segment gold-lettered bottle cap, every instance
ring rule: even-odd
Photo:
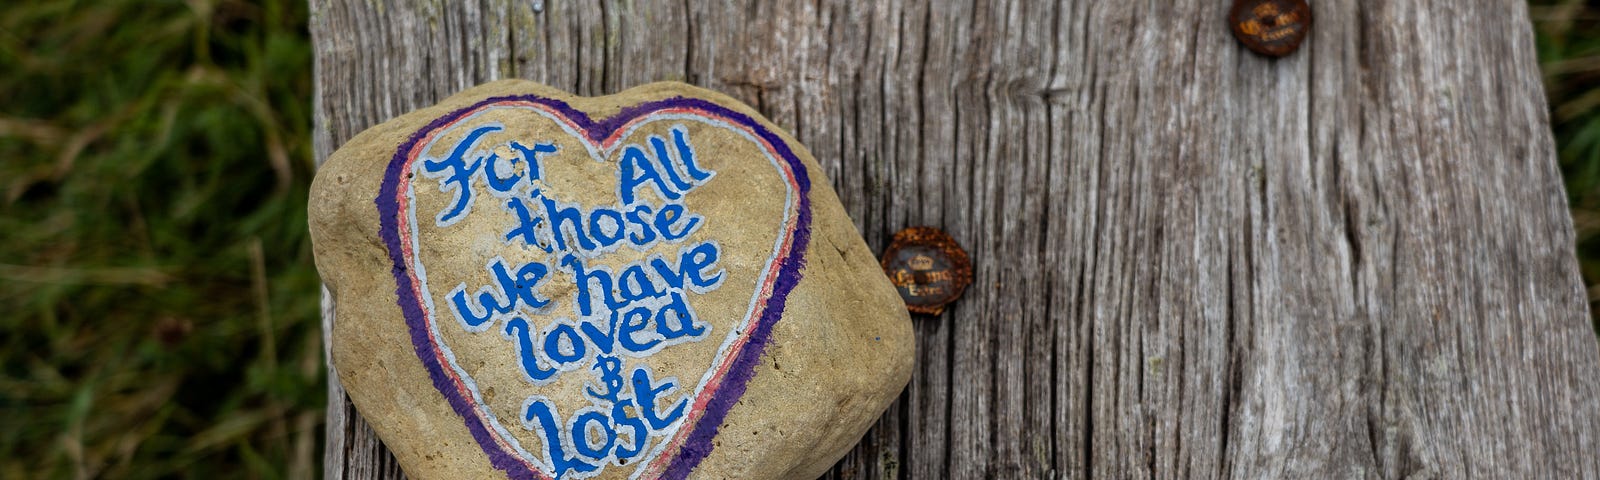
[[[909,311],[920,314],[935,315],[941,314],[946,305],[959,298],[973,279],[972,267],[965,251],[945,232],[929,227],[911,227],[896,233],[891,243],[882,256],[881,266],[902,297]]]
[[[1229,23],[1235,37],[1250,50],[1269,57],[1282,57],[1296,51],[1307,35],[1312,25],[1312,12],[1305,0],[1237,0],[1229,13]]]

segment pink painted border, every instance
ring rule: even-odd
[[[610,149],[626,130],[661,113],[697,115],[739,128],[759,142],[776,161],[790,188],[791,213],[785,224],[784,237],[760,286],[761,290],[749,315],[735,328],[742,333],[717,356],[713,376],[701,385],[687,415],[673,435],[653,451],[660,452],[643,467],[642,475],[680,478],[710,451],[709,440],[732,403],[727,395],[717,397],[730,373],[743,367],[736,392],[741,395],[751,369],[781,311],[785,295],[798,279],[799,255],[790,255],[803,247],[809,235],[809,185],[802,166],[787,145],[750,118],[708,102],[680,98],[636,107],[598,125],[559,101],[531,96],[492,98],[442,118],[420,131],[397,154],[385,183],[393,208],[386,208],[382,193],[378,199],[380,209],[392,212],[385,223],[395,235],[391,256],[398,260],[396,276],[412,300],[425,334],[418,346],[419,356],[431,353],[423,362],[446,380],[442,386],[435,374],[435,386],[452,399],[458,413],[472,412],[469,429],[477,425],[474,434],[498,468],[517,478],[550,478],[529,460],[518,455],[497,430],[483,427],[491,422],[456,371],[439,347],[441,340],[434,333],[434,316],[423,301],[420,282],[412,269],[399,267],[413,265],[410,222],[397,216],[410,210],[410,174],[395,175],[400,172],[409,172],[422,150],[436,135],[466,118],[490,108],[521,107],[539,109],[562,121],[602,151]],[[709,410],[716,422],[708,427],[700,424]],[[760,341],[754,356],[745,349],[758,336]],[[608,132],[602,139],[595,134],[600,132]],[[506,465],[513,458],[519,465]],[[777,298],[776,311],[770,300]]]

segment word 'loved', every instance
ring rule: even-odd
[[[438,180],[439,191],[455,196],[435,217],[438,227],[450,227],[470,215],[480,185],[514,220],[502,237],[504,245],[534,247],[548,254],[548,261],[510,262],[498,255],[484,266],[493,282],[470,291],[464,281],[448,294],[449,308],[465,331],[477,333],[495,329],[513,345],[524,379],[536,386],[550,385],[571,370],[589,369],[595,378],[584,383],[583,396],[589,403],[564,418],[549,397],[534,393],[522,405],[521,423],[542,437],[546,462],[557,478],[591,476],[611,465],[626,465],[649,449],[652,440],[665,434],[687,414],[689,400],[676,377],[658,378],[646,364],[626,369],[624,358],[644,359],[675,345],[703,340],[712,327],[698,318],[688,299],[720,288],[726,272],[717,266],[722,248],[713,239],[690,243],[685,240],[704,226],[705,218],[688,211],[680,200],[716,175],[696,163],[695,152],[683,127],[670,128],[669,139],[651,134],[644,144],[623,144],[617,168],[617,204],[586,207],[546,192],[544,160],[560,152],[555,143],[512,140],[496,144],[484,140],[506,128],[492,122],[472,129],[441,158],[425,158],[420,167],[422,176]],[[529,322],[529,315],[554,316],[559,306],[540,291],[553,275],[566,275],[576,287],[570,313],[541,326]],[[656,254],[615,267],[595,263],[625,245],[642,253],[663,242],[676,246],[674,253]]]

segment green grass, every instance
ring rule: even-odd
[[[1550,104],[1560,160],[1577,233],[1578,255],[1588,291],[1588,297],[1596,328],[1600,330],[1600,2],[1572,0],[1537,0],[1530,3],[1538,42],[1539,54]]]
[[[0,478],[308,478],[318,469],[324,395],[317,316],[317,283],[305,230],[305,194],[313,168],[309,153],[311,59],[303,0],[223,1],[7,1],[0,9],[0,208],[0,396]],[[1575,1],[1535,1],[1533,10],[1562,161],[1579,235],[1579,252],[1593,307],[1600,302],[1600,164],[1600,8]]]
[[[309,155],[310,57],[304,1],[153,1],[43,2],[10,0],[0,14],[0,145],[0,326],[0,478],[116,477],[271,478],[308,477],[316,466],[324,390],[317,327],[317,277],[311,266],[305,222],[305,194],[313,168]]]

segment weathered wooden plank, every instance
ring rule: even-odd
[[[1252,55],[1231,40],[1222,1],[770,2],[566,2],[546,0],[385,3],[311,0],[316,57],[316,149],[319,160],[359,130],[482,81],[520,76],[592,96],[655,80],[681,80],[727,92],[755,106],[810,146],[869,244],[880,250],[893,232],[908,225],[939,225],[969,248],[978,276],[966,299],[940,318],[918,320],[918,370],[906,392],[828,478],[1421,477],[1600,478],[1600,362],[1572,252],[1573,233],[1555,164],[1525,5],[1513,0],[1314,1],[1316,24],[1300,53],[1275,61]],[[398,478],[396,467],[330,376],[327,478]]]

